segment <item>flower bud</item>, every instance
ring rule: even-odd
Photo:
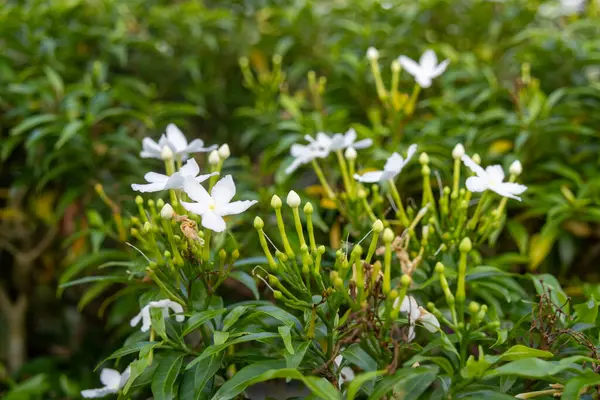
[[[317,249],[317,252],[322,255],[323,254],[326,252],[326,247],[324,245],[320,245]]]
[[[405,287],[408,287],[412,281],[411,277],[409,275],[405,274],[401,276],[400,281],[401,285]]]
[[[162,208],[165,204],[164,200],[162,199],[158,199],[156,203],[157,208],[162,209]]]
[[[269,284],[274,286],[278,284],[279,282],[279,280],[275,275],[269,274],[268,277]]]
[[[218,149],[218,154],[220,158],[220,159],[224,160],[230,157],[231,153],[230,154],[230,149],[228,145],[229,144],[222,144]]]
[[[383,239],[385,243],[391,243],[394,239],[395,236],[393,231],[389,228],[386,228],[384,231],[383,235]]]
[[[254,220],[254,228],[257,229],[263,229],[264,225],[264,221],[261,218],[257,216]]]
[[[460,143],[456,145],[452,151],[452,157],[455,159],[459,159],[465,154],[465,150],[463,145]]]
[[[288,194],[286,201],[288,206],[292,208],[297,208],[301,204],[301,200],[299,195],[293,190],[291,190]]]
[[[430,160],[428,154],[426,152],[422,152],[419,157],[419,162],[424,165],[424,164],[428,164]]]
[[[147,202],[147,205],[152,208],[153,207],[155,207],[155,201],[153,199],[149,199]]]
[[[143,226],[143,232],[145,233],[149,233],[152,229],[152,224],[151,226],[150,222],[145,222],[145,224]]]
[[[352,147],[348,147],[345,152],[344,155],[347,160],[356,160],[357,156],[357,151]]]
[[[305,205],[303,210],[305,214],[312,214],[314,210],[314,209],[311,203],[309,202],[308,201]]]
[[[352,251],[353,254],[357,254],[360,258],[360,254],[361,256],[363,252],[362,245],[361,247],[358,243],[357,245],[355,245]]]
[[[383,231],[384,227],[383,222],[379,219],[378,219],[373,223],[372,227],[373,231],[378,234],[382,231]]]
[[[226,253],[225,249],[221,249],[218,254],[219,258],[221,259],[225,259],[227,256],[227,251]]]
[[[364,189],[360,188],[357,192],[357,197],[361,199],[366,198],[367,193],[366,192]]]
[[[219,164],[220,160],[219,152],[216,150],[214,150],[209,154],[208,161],[210,165],[215,165]]]
[[[515,160],[510,166],[509,169],[509,173],[513,175],[518,176],[522,173],[522,165],[520,161],[519,160]]]
[[[271,200],[271,207],[275,209],[280,209],[282,206],[282,202],[279,196],[275,195],[274,194]]]
[[[437,264],[435,266],[435,272],[439,274],[441,274],[443,273],[445,268],[443,264],[441,262],[437,262]]]
[[[394,59],[391,64],[391,68],[392,72],[399,72],[401,68],[401,64],[399,63],[398,59]]]
[[[239,259],[240,255],[240,253],[238,249],[235,249],[231,254],[232,259],[235,260]]]
[[[390,300],[394,300],[398,298],[399,294],[397,290],[395,289],[391,289],[393,290],[390,290],[387,296]]]
[[[481,156],[480,158],[479,154],[474,154],[472,157],[472,159],[475,163],[479,165],[480,163],[481,165]]]
[[[138,205],[143,205],[144,200],[143,199],[139,194],[135,199],[135,203]]]
[[[161,151],[161,158],[164,160],[170,160],[173,158],[174,154],[172,150],[169,146],[164,146]]]
[[[460,243],[459,247],[459,251],[462,253],[466,253],[470,252],[472,248],[472,244],[471,240],[467,237],[465,237]]]
[[[480,307],[478,303],[474,301],[471,301],[468,307],[470,313],[476,313],[479,311]]]
[[[172,219],[174,215],[174,211],[172,207],[169,203],[166,203],[162,208],[160,212],[160,215],[162,219],[168,220]]]
[[[379,56],[379,54],[378,50],[374,47],[369,47],[366,53],[367,60],[374,61],[378,60]]]
[[[281,292],[277,290],[274,290],[273,293],[275,299],[279,299],[278,300],[283,298],[283,296]]]

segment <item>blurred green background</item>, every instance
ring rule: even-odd
[[[460,141],[490,164],[523,161],[523,182],[530,186],[522,203],[511,203],[510,218],[495,253],[490,253],[490,262],[516,272],[532,271],[554,273],[571,294],[599,294],[597,267],[600,254],[600,5],[587,1],[584,11],[562,15],[559,2],[519,1],[394,1],[356,0],[304,1],[246,0],[235,1],[87,0],[8,0],[0,9],[0,393],[12,398],[77,399],[79,390],[95,383],[94,365],[119,342],[125,311],[107,308],[116,295],[100,285],[58,290],[60,276],[127,256],[117,245],[108,226],[111,211],[93,189],[98,182],[123,214],[132,206],[133,194],[128,186],[151,167],[137,156],[143,136],[158,137],[168,122],[176,122],[189,138],[199,137],[209,144],[229,143],[234,157],[225,167],[235,174],[241,190],[255,192],[264,205],[272,194],[316,183],[311,171],[297,172],[292,180],[283,173],[291,144],[316,131],[342,132],[351,127],[377,143],[371,158],[380,163],[400,142],[404,146],[414,142],[429,153],[436,168],[445,168],[439,158]],[[390,64],[400,53],[416,59],[428,47],[451,62],[447,72],[422,93],[413,118],[403,121],[401,133],[393,129],[378,99],[365,53],[369,46],[378,47],[384,79],[390,80]],[[404,190],[418,192],[419,172],[400,177]],[[399,87],[409,95],[414,82],[404,72]],[[322,99],[315,101],[313,85],[320,85]],[[236,232],[252,231],[252,224],[236,226]]]

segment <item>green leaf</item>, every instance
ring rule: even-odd
[[[130,261],[130,255],[122,251],[116,250],[104,250],[98,253],[85,255],[81,257],[74,263],[68,266],[64,273],[61,276],[59,282],[62,285],[69,281],[74,277],[85,269],[95,267],[103,263],[110,261]],[[59,286],[58,294],[62,294],[62,290]]]
[[[167,340],[168,338],[166,331],[165,320],[162,309],[152,308],[150,309],[151,321],[151,325],[154,330],[162,339]]]
[[[220,345],[226,342],[226,341],[229,337],[230,333],[228,332],[215,331],[213,334],[213,340],[215,345]]]
[[[290,354],[291,353],[285,353],[286,364],[286,368],[292,368],[290,369],[298,368],[304,358],[305,354],[307,350],[310,345],[310,342],[304,342],[299,345],[296,349],[294,353]]]
[[[137,342],[130,345],[125,346],[119,349],[114,352],[100,363],[98,364],[100,365],[106,361],[112,359],[119,358],[129,354],[136,353],[143,349],[146,345],[156,345],[160,342],[141,341],[143,342]]]
[[[12,388],[9,392],[4,394],[3,400],[27,400],[43,396],[50,387],[50,383],[47,374],[43,373],[35,375],[12,387]]]
[[[595,324],[597,319],[598,313],[598,304],[594,297],[592,297],[584,303],[575,305],[574,308],[577,314],[575,321],[577,323],[582,323]]]
[[[269,316],[278,320],[285,325],[292,326],[301,326],[297,318],[288,312],[283,310],[276,306],[272,305],[266,305],[255,308],[254,311],[249,318],[254,317],[258,317],[262,314]]]
[[[294,349],[292,345],[291,331],[291,327],[289,326],[282,326],[278,327],[279,334],[280,334],[283,340],[285,346],[287,350],[290,354],[294,354]]]
[[[574,363],[589,359],[588,357],[578,356],[571,356],[556,362],[543,360],[536,358],[529,358],[513,361],[487,372],[485,376],[486,379],[507,375],[512,375],[530,378],[547,378],[566,370],[571,370],[575,371],[580,370],[580,366]]]
[[[196,366],[195,373],[195,398],[196,400],[200,399],[203,390],[210,379],[217,373],[221,366],[223,355],[215,355],[203,360]]]
[[[130,372],[130,376],[126,384],[122,390],[124,394],[127,394],[133,383],[145,370],[149,365],[149,358],[145,357],[135,361],[130,364],[131,369]]]
[[[56,121],[58,120],[58,116],[51,114],[42,114],[40,115],[36,115],[25,119],[19,124],[13,128],[10,132],[11,135],[19,135],[41,125]]]
[[[586,374],[581,376],[577,376],[568,380],[564,387],[563,392],[561,399],[566,400],[579,400],[581,391],[588,387],[593,386],[600,385],[600,375],[595,373],[591,371],[586,371]]]
[[[64,82],[60,76],[55,70],[48,66],[44,66],[43,70],[47,78],[53,89],[58,96],[62,96],[64,92]]]
[[[499,359],[503,361],[512,361],[531,357],[544,358],[550,358],[554,356],[554,354],[548,351],[530,348],[526,346],[522,345],[515,345],[499,356]]]
[[[361,369],[366,372],[371,372],[377,370],[377,362],[357,344],[353,344],[347,348],[341,353],[344,359],[357,366]]]
[[[113,282],[109,281],[100,281],[88,288],[79,301],[77,306],[79,311],[83,310],[84,307],[103,293],[107,289],[112,286]]]
[[[151,389],[155,400],[171,400],[176,398],[177,390],[175,386],[175,382],[177,378],[183,362],[184,354],[178,354],[172,353],[160,358],[159,363],[152,380]]]
[[[279,334],[272,333],[268,332],[261,332],[259,333],[248,333],[222,344],[218,345],[213,345],[208,347],[204,350],[202,354],[192,361],[186,366],[186,369],[192,368],[195,365],[202,360],[208,357],[218,353],[222,351],[229,346],[245,342],[252,341],[259,341],[279,337]]]
[[[227,332],[247,310],[253,306],[237,306],[226,315],[223,320],[223,326],[222,330]]]
[[[423,361],[430,361],[434,363],[440,367],[444,372],[450,376],[454,376],[454,369],[450,361],[444,357],[434,356],[425,356],[417,354],[403,364],[405,367],[409,367],[418,361],[421,365]]]
[[[222,308],[220,309],[203,311],[198,313],[194,313],[186,322],[183,332],[183,336],[187,335],[193,331],[198,328],[206,322],[226,312],[228,309]]]
[[[59,149],[66,143],[75,135],[78,133],[81,128],[85,125],[83,121],[79,120],[73,120],[68,123],[64,128],[54,146],[55,150]]]
[[[394,392],[407,396],[413,396],[408,390],[411,387],[415,386],[409,382],[412,380],[417,381],[422,389],[418,394],[418,395],[422,394],[435,379],[439,369],[438,367],[428,367],[409,368],[397,370],[394,375],[386,377],[377,384],[368,399],[371,400],[377,400]],[[405,397],[399,396],[399,398],[406,399],[410,398],[412,399],[417,397]],[[420,375],[425,375],[421,378],[417,377]]]
[[[353,400],[362,386],[367,382],[374,380],[377,377],[386,373],[383,369],[382,371],[372,371],[357,375],[355,377],[349,384],[346,393],[346,400]]]
[[[256,282],[252,277],[252,276],[247,273],[243,271],[233,271],[233,272],[229,274],[229,277],[235,279],[241,283],[249,289],[250,289],[256,300],[258,300],[260,296]]]
[[[457,395],[456,398],[463,400],[483,400],[481,399],[490,400],[514,400],[516,397],[505,394],[489,390],[480,390],[482,391],[469,392],[471,393]]]
[[[414,375],[411,378],[402,380],[394,386],[394,397],[406,400],[417,400],[437,378],[437,371],[429,371]]]
[[[280,361],[266,361],[252,364],[242,369],[221,387],[211,400],[228,400],[233,398],[242,392],[249,386],[261,382],[273,379],[282,378],[288,378],[302,381],[312,393],[322,399],[329,400],[341,400],[341,397],[337,389],[328,381],[324,378],[320,378],[312,376],[305,376],[296,369],[282,369],[283,365]]]

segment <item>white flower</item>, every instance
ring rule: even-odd
[[[463,155],[462,160],[467,167],[477,175],[466,179],[466,186],[469,191],[474,192],[482,192],[488,189],[504,197],[512,198],[520,201],[522,199],[517,196],[527,190],[526,186],[520,184],[509,182],[503,182],[505,176],[502,167],[499,165],[488,166],[485,170],[477,164],[467,155]]]
[[[356,141],[357,135],[356,131],[352,127],[344,134],[338,133],[334,135],[331,139],[329,143],[329,148],[331,151],[335,151],[352,148],[355,149],[362,149],[370,147],[372,145],[373,141],[369,138]]]
[[[338,380],[339,385],[340,389],[344,383],[347,382],[354,380],[355,376],[354,371],[349,367],[343,367],[340,372]],[[343,358],[341,354],[334,359],[335,364],[339,368],[343,362]]]
[[[538,10],[541,15],[548,18],[554,18],[571,15],[583,12],[585,9],[586,0],[560,0],[554,3],[549,3],[541,5]]]
[[[245,211],[257,202],[256,200],[248,201],[239,201],[231,202],[236,192],[236,188],[231,175],[227,175],[216,183],[213,188],[210,195],[200,184],[193,179],[187,178],[184,183],[184,190],[187,194],[195,203],[184,202],[180,203],[188,210],[201,216],[203,226],[216,232],[221,232],[225,230],[226,226],[223,216],[239,214]]]
[[[192,158],[188,160],[184,166],[177,172],[170,176],[163,174],[152,172],[146,173],[144,178],[149,184],[132,184],[131,186],[133,190],[141,192],[155,192],[170,189],[179,189],[183,187],[184,180],[189,177],[194,179],[198,182],[202,182],[206,180],[210,177],[218,174],[218,172],[210,173],[212,174],[199,175],[200,169],[195,159]]]
[[[435,52],[431,50],[426,50],[417,63],[413,60],[403,55],[401,55],[398,59],[403,68],[411,75],[414,77],[416,82],[423,88],[427,88],[431,86],[433,78],[440,76],[446,69],[449,63],[449,60],[445,60],[439,64]]]
[[[413,296],[405,296],[402,301],[399,311],[407,314],[409,325],[408,341],[412,341],[415,337],[415,330],[414,330],[416,322],[420,322],[429,332],[436,332],[440,327],[439,321],[437,319],[434,315],[418,305]],[[398,307],[399,298],[394,301],[394,308]]]
[[[140,312],[130,321],[130,325],[133,327],[138,325],[141,320],[142,322],[141,332],[147,332],[151,326],[151,320],[150,309],[155,308],[162,309],[163,318],[169,318],[169,308],[176,314],[175,319],[179,322],[183,322],[185,318],[181,313],[183,313],[183,307],[179,303],[166,299],[157,301],[152,301],[142,308]]]
[[[330,151],[331,138],[323,133],[319,133],[316,140],[307,135],[305,138],[310,142],[306,145],[300,144],[293,144],[291,147],[290,152],[294,159],[292,163],[285,170],[286,174],[289,174],[296,170],[299,166],[310,162],[317,158],[323,158],[329,155]]]
[[[367,50],[366,55],[367,59],[371,61],[374,61],[378,60],[379,56],[379,54],[378,50],[374,47],[369,47]]]
[[[140,154],[141,158],[150,158],[163,159],[162,152],[164,148],[170,148],[169,141],[163,133],[159,139],[158,143],[152,139],[148,137],[144,138],[142,142],[142,150]]]
[[[96,389],[91,389],[80,391],[83,398],[100,398],[108,395],[117,393],[120,389],[124,387],[130,376],[130,367],[128,366],[123,372],[122,374],[115,370],[107,368],[101,369],[100,380],[104,387]]]
[[[206,152],[216,149],[216,145],[211,146],[204,148],[204,142],[200,139],[194,139],[188,144],[187,140],[179,128],[174,124],[169,124],[166,129],[166,137],[171,148],[176,155],[181,157],[182,161],[188,158],[189,153]]]
[[[362,175],[355,174],[354,177],[357,181],[369,183],[380,182],[393,179],[401,172],[404,167],[417,151],[417,145],[413,144],[408,149],[406,159],[405,159],[397,153],[393,153],[388,159],[385,165],[383,171],[378,171],[368,172]]]

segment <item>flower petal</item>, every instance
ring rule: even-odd
[[[123,388],[126,384],[131,374],[131,366],[128,366],[123,372],[121,375],[120,381],[119,384],[119,389]]]
[[[335,357],[334,362],[338,367],[340,366],[343,360],[343,357],[340,353],[339,355]]]
[[[246,200],[244,201],[236,201],[217,208],[218,214],[222,216],[233,215],[239,214],[245,211],[253,205],[258,202],[255,200]]]
[[[202,216],[202,225],[207,228],[212,230],[215,232],[223,232],[226,228],[226,224],[223,218],[213,212],[209,211],[210,212],[205,212]]]
[[[148,137],[145,137],[142,141],[142,146],[143,152],[160,154],[161,148],[161,146],[156,142],[152,139]]]
[[[343,383],[352,381],[355,377],[354,371],[349,367],[343,367],[340,373],[339,384],[342,385]]]
[[[431,87],[432,83],[432,79],[429,75],[421,74],[415,76],[415,80],[417,83],[422,88],[427,88]]]
[[[399,62],[406,72],[407,72],[414,77],[420,74],[421,72],[421,68],[419,64],[418,64],[413,60],[406,56],[402,55],[398,57]]]
[[[158,183],[142,184],[132,184],[131,187],[134,191],[138,191],[144,193],[161,191],[165,189],[165,183],[163,182],[156,182]]]
[[[491,182],[499,183],[503,181],[505,176],[502,166],[498,165],[494,165],[486,167],[485,171],[487,174]]]
[[[182,305],[178,303],[173,301],[169,301],[168,307],[173,310],[173,311],[176,315],[175,314],[175,318],[178,322],[182,322],[185,320],[185,316],[181,314],[184,312]]]
[[[418,148],[417,144],[414,144],[410,145],[407,151],[407,153],[406,160],[404,161],[405,165],[416,153]]]
[[[101,383],[105,386],[112,389],[118,389],[118,384],[119,386],[121,374],[116,370],[108,368],[104,368],[101,370],[100,379]]]
[[[384,166],[384,171],[389,171],[400,172],[405,164],[403,157],[399,154],[395,152],[387,159],[387,160]]]
[[[208,174],[200,175],[194,178],[198,183],[200,183],[205,181],[211,177],[214,176],[218,176],[219,174],[219,172],[215,172]]]
[[[204,147],[204,142],[200,139],[193,139],[188,145],[186,149],[186,151],[191,153],[202,152],[209,152],[213,150],[217,149],[218,145],[213,145],[206,147]]]
[[[350,146],[356,141],[357,135],[357,134],[354,128],[350,128],[344,135],[345,142],[346,146]]]
[[[207,207],[212,200],[211,196],[208,193],[204,187],[197,182],[191,177],[187,177],[184,182],[183,187],[186,194],[193,200],[199,203],[203,203],[203,205]]]
[[[166,128],[166,136],[169,142],[173,147],[174,153],[180,153],[185,151],[188,145],[187,140],[184,135],[178,127],[174,124],[169,124]]]
[[[369,138],[365,139],[364,139],[354,142],[351,147],[353,147],[356,149],[363,149],[372,146],[373,142],[373,140]]]
[[[199,174],[200,170],[199,166],[197,162],[194,158],[190,158],[186,163],[178,172],[184,177],[191,176],[191,177],[195,177]]]
[[[214,186],[211,191],[211,195],[213,199],[217,205],[224,205],[230,202],[234,196],[236,192],[236,188],[233,180],[231,175],[228,175],[218,181]]]
[[[482,192],[488,189],[489,188],[489,184],[487,180],[483,178],[474,176],[467,178],[467,179],[465,183],[467,188],[470,192]]]
[[[521,202],[521,198],[516,195],[523,193],[528,188],[524,185],[508,182],[503,182],[505,183],[495,184],[489,188],[502,196],[512,198]]]
[[[429,312],[422,307],[420,307],[421,315],[422,316],[418,319],[421,323],[427,330],[431,332],[435,332],[439,330],[440,326],[440,324],[438,320],[435,316],[435,315]]]
[[[196,203],[184,202],[182,201],[181,203],[184,208],[189,211],[201,216],[208,211],[208,203],[204,202],[200,203],[200,202]]]
[[[162,182],[163,183],[167,181],[169,177],[166,175],[154,172],[149,172],[144,175],[144,178],[147,182],[152,183]]]
[[[427,71],[428,74],[434,71],[435,67],[437,64],[437,57],[434,51],[430,49],[429,49],[424,52],[420,58],[419,63],[421,67],[421,69]]]
[[[130,322],[131,327],[134,327],[138,325],[142,318],[142,312],[140,311],[137,315],[132,318]]]
[[[432,72],[431,77],[434,78],[440,76],[446,69],[449,64],[450,61],[447,59],[443,61],[443,62],[436,66]]]
[[[90,389],[81,391],[81,393],[82,397],[87,398],[101,398],[106,396],[117,392],[117,390],[112,389],[108,388],[104,388],[94,389]]]
[[[178,189],[182,188],[185,180],[183,176],[178,172],[169,177],[167,181],[164,186],[164,189]]]
[[[487,174],[484,169],[472,160],[468,155],[464,154],[461,158],[461,159],[465,165],[466,166],[479,177],[488,179],[487,178]]]
[[[384,171],[371,171],[373,172],[368,172],[362,175],[355,174],[354,179],[360,182],[369,183],[381,182]]]

